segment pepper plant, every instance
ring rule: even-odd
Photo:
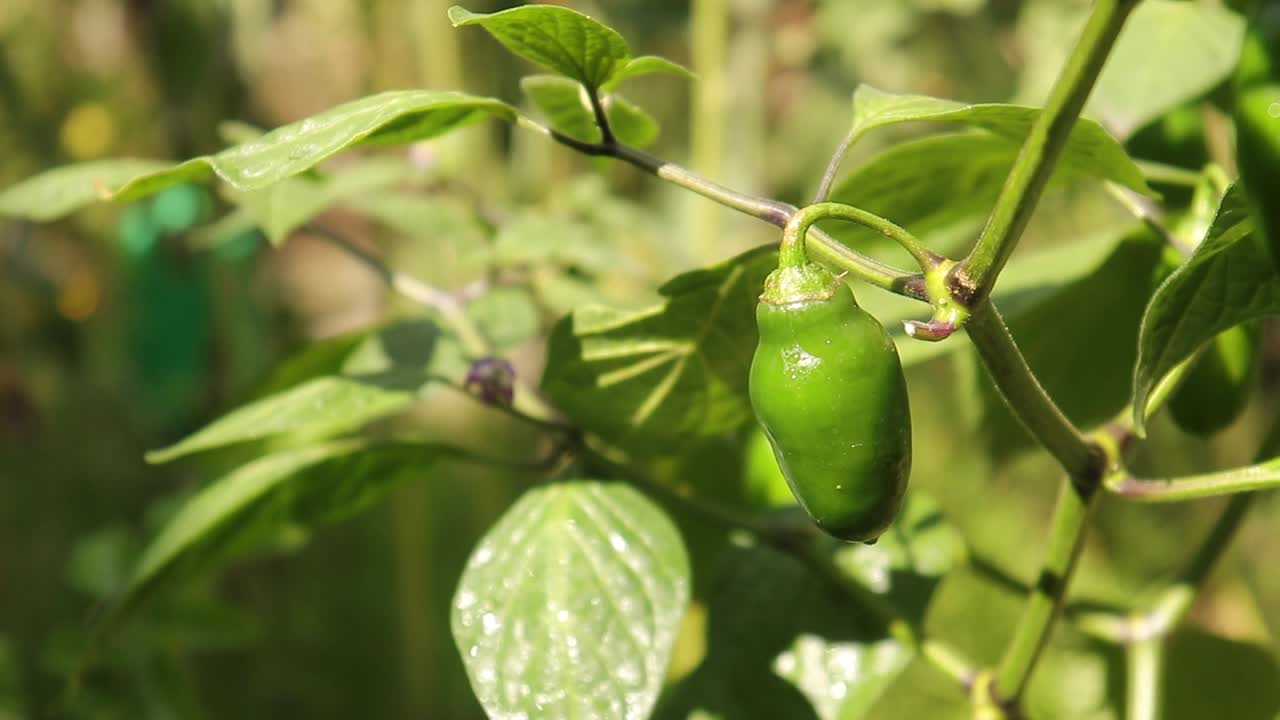
[[[121,594],[97,622],[81,671],[110,650],[114,635],[170,587],[272,544],[285,529],[321,527],[372,507],[395,488],[459,463],[501,466],[530,486],[475,546],[454,594],[450,628],[476,697],[493,718],[1062,717],[1161,717],[1169,642],[1259,491],[1280,485],[1277,434],[1256,431],[1257,462],[1172,478],[1138,474],[1149,422],[1168,403],[1189,432],[1217,433],[1258,396],[1266,316],[1280,312],[1280,9],[1273,3],[1220,5],[1155,0],[1096,0],[1042,106],[965,102],[858,87],[849,126],[807,206],[741,192],[639,149],[657,134],[655,120],[620,93],[637,76],[697,82],[686,68],[662,57],[636,54],[617,31],[568,7],[532,4],[485,15],[454,7],[448,19],[480,43],[480,30],[546,72],[520,82],[532,112],[502,100],[438,88],[393,91],[362,98],[283,127],[183,163],[119,158],[56,168],[0,192],[0,214],[49,222],[97,202],[130,203],[183,183],[220,183],[231,210],[217,227],[259,226],[276,245],[300,229],[323,239],[373,270],[418,312],[308,350],[263,394],[147,459],[155,464],[252,446],[177,510],[149,545]],[[778,228],[780,241],[668,279],[648,310],[575,307],[549,331],[540,381],[520,373],[503,355],[512,343],[491,316],[517,312],[497,298],[525,278],[454,294],[403,272],[315,216],[342,188],[343,176],[316,166],[345,151],[421,142],[487,118],[497,119],[572,152],[616,162]],[[1058,473],[1034,482],[1057,497],[1047,527],[1022,542],[1040,546],[1040,569],[1025,579],[983,561],[925,493],[906,484],[913,453],[907,392],[918,408],[941,402],[927,382],[903,381],[902,369],[971,348],[985,376],[977,392],[999,397]],[[1069,591],[1089,527],[1102,504],[1192,502],[1216,496],[1231,498],[1176,577],[1158,592],[1124,602],[1076,602]],[[379,423],[410,408],[428,389],[448,391],[526,424],[542,437],[539,454],[498,457],[439,442],[394,437]],[[1237,142],[1202,169],[1131,158],[1123,141],[1164,114],[1201,101],[1235,126]],[[935,598],[958,573],[976,571],[1022,594],[1017,618],[983,633],[1006,639],[1002,653],[976,652],[931,619]],[[1102,194],[1125,214],[1119,231],[1075,241],[1059,252],[1017,249],[1042,196],[1070,182]],[[1107,289],[1138,286],[1143,299],[1128,397],[1086,405],[1091,334],[1110,320]],[[1036,669],[1074,651],[1052,642],[1059,626],[1125,657],[1120,697],[1073,698],[1061,673]],[[1157,34],[1170,29],[1204,34],[1216,44],[1188,77],[1163,77]],[[843,159],[865,136],[891,126],[925,124],[953,129],[895,145],[842,176]],[[677,640],[701,632],[686,622],[694,593],[708,620],[698,666],[668,673]],[[572,237],[545,237],[528,248],[529,229],[493,253],[579,253]],[[986,219],[965,242],[932,242],[939,216]],[[1080,368],[1060,378],[1036,373],[1046,354],[1075,346]],[[426,327],[432,350],[423,356],[397,352],[396,336]],[[388,223],[406,223],[393,202],[369,202],[363,209]],[[1064,343],[1020,347],[1027,327]],[[919,462],[936,449],[915,444],[916,474],[946,466]],[[723,475],[746,448],[746,479]],[[983,423],[1000,423],[1002,405],[990,403]],[[960,175],[969,192],[939,196]],[[1125,73],[1147,73],[1140,93]]]

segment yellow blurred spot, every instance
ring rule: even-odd
[[[672,684],[685,677],[701,663],[706,654],[706,634],[707,612],[705,605],[698,601],[692,601],[683,618],[674,644],[672,660],[667,673],[667,684]]]
[[[99,157],[110,149],[115,139],[115,128],[114,121],[109,111],[101,103],[83,103],[78,105],[66,116],[60,131],[60,139],[64,150],[72,159],[85,160]]]
[[[57,304],[60,314],[73,321],[82,321],[93,315],[101,304],[101,287],[95,274],[88,270],[81,269],[72,272],[65,282],[59,289],[57,297]]]

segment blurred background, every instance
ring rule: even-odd
[[[49,225],[0,220],[0,719],[49,715],[77,661],[90,621],[126,580],[141,549],[183,497],[262,447],[171,466],[147,466],[141,457],[289,378],[287,359],[319,339],[338,338],[408,312],[367,268],[302,230],[277,249],[209,187],[182,186],[131,206],[101,206]],[[3,0],[0,11],[0,189],[54,165],[114,156],[181,158],[215,151],[248,135],[380,90],[425,86],[521,101],[519,78],[533,70],[480,31],[449,28],[446,0]],[[363,515],[168,593],[134,619],[82,680],[75,718],[294,717],[481,718],[448,631],[448,603],[466,554],[528,480],[460,466]],[[652,150],[739,189],[797,202],[807,200],[848,125],[851,94],[858,83],[970,101],[1035,100],[1043,95],[1088,3],[1077,0],[603,0],[566,3],[616,27],[637,54],[662,54],[696,70],[699,82],[652,75],[626,89],[662,126]],[[560,314],[587,301],[642,308],[669,276],[774,239],[773,230],[616,164],[585,158],[500,122],[483,122],[440,140],[385,152],[348,154],[325,166],[337,176],[366,178],[329,198],[317,221],[384,255],[392,266],[454,291],[477,281],[476,247],[518,252],[532,233],[544,242],[513,261],[531,328],[510,351],[520,373],[536,379],[541,363],[540,333]],[[913,484],[936,498],[975,556],[1012,577],[1031,578],[1058,477],[1000,405],[968,351],[913,365],[910,375],[918,452]],[[1280,575],[1275,573],[1280,502],[1260,502],[1194,613],[1183,658],[1196,658],[1197,688],[1262,694],[1262,707],[1276,708]],[[1160,253],[1136,244],[1106,263],[1112,274],[1057,292],[1091,299],[1089,318],[1035,345],[1051,390],[1067,395],[1083,381],[1105,388],[1094,402],[1064,401],[1081,422],[1101,423],[1126,402],[1138,320]],[[1102,601],[1127,603],[1159,588],[1190,556],[1221,502],[1160,507],[1103,505],[1075,592]],[[1016,617],[1019,596],[980,572],[965,570],[947,579],[929,624],[983,661],[994,660]],[[1275,373],[1267,369],[1243,418],[1208,442],[1184,435],[1160,417],[1138,467],[1155,474],[1246,462],[1274,411]],[[496,414],[442,395],[391,422],[397,432],[534,455],[538,438]],[[1133,222],[1087,188],[1065,188],[1045,199],[1021,252],[1067,247],[1081,237],[1128,231]],[[1194,105],[1175,119],[1156,121],[1130,138],[1131,149],[1195,170],[1213,155],[1199,136],[1208,113]],[[1115,657],[1077,665],[1083,704],[1115,683]],[[847,169],[920,129],[880,132],[857,146]],[[686,672],[698,662],[699,615],[694,612],[673,673]],[[730,442],[714,456],[714,471],[737,482],[740,445]],[[949,252],[974,227],[970,218],[938,236]],[[488,12],[517,4],[472,0],[467,9]],[[1032,340],[1037,318],[1013,326]],[[1060,643],[1084,644],[1067,630]]]

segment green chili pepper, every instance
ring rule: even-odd
[[[900,508],[907,485],[911,455],[910,415],[906,386],[896,348],[882,326],[857,305],[850,289],[819,265],[805,262],[782,266],[768,277],[757,311],[759,342],[751,367],[749,391],[754,410],[770,442],[779,465],[796,499],[823,530],[842,540],[872,542],[890,525]]]

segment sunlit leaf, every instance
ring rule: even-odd
[[[308,527],[340,520],[370,506],[402,481],[423,476],[440,457],[459,452],[435,446],[402,444],[372,444],[361,441],[340,441],[281,452],[260,458],[213,482],[187,501],[144,552],[118,608],[125,609],[174,573],[186,574],[199,571],[254,545],[267,535],[291,525]]]
[[[112,190],[138,177],[167,171],[170,165],[161,160],[123,159],[100,160],[55,168],[0,191],[0,215],[20,217],[39,222],[54,220],[78,209],[109,197]]]
[[[565,719],[589,717],[646,718],[662,686],[675,635],[689,598],[689,562],[679,534],[662,510],[627,486],[586,481],[553,484],[527,492],[485,536],[470,557],[453,602],[452,631],[477,697],[491,717]]]
[[[311,380],[279,393],[262,398],[236,409],[174,445],[147,453],[147,461],[155,463],[167,462],[184,455],[279,434],[294,433],[311,437],[330,435],[359,427],[376,419],[396,413],[411,404],[415,397],[415,386],[405,378],[330,376]]]
[[[550,5],[528,5],[488,14],[473,13],[457,6],[450,8],[449,17],[454,26],[480,25],[513,53],[594,89],[609,81],[619,69],[626,66],[631,57],[626,41],[617,32],[581,13],[562,7]]]
[[[1020,145],[1027,135],[1039,112],[1038,108],[1004,104],[968,104],[925,96],[889,94],[862,84],[854,93],[852,133],[858,137],[873,129],[899,123],[922,121],[961,123],[982,129]],[[1077,123],[1062,151],[1059,162],[1074,172],[1110,180],[1144,193],[1151,193],[1140,170],[1126,154],[1121,144],[1112,137],[1096,121],[1081,119]]]
[[[661,305],[638,313],[591,307],[578,310],[557,325],[549,340],[547,368],[541,382],[544,390],[562,410],[583,427],[621,445],[673,452],[688,442],[734,429],[751,415],[746,393],[748,369],[756,344],[755,309],[765,276],[777,265],[774,249],[760,247],[713,267],[679,275],[659,290],[667,298]]]
[[[1203,95],[1229,75],[1239,55],[1245,24],[1239,16],[1219,5],[1171,0],[1147,0],[1139,4],[1124,28],[1090,97],[1086,113],[1097,118],[1121,139],[1126,138],[1138,129],[1184,102]]]
[[[855,720],[864,716],[889,684],[905,667],[913,655],[896,641],[887,639],[871,643],[829,642],[820,637],[806,634],[797,637],[791,649],[779,655],[774,664],[774,671],[795,685],[811,702],[820,720]]]
[[[514,120],[516,109],[498,100],[460,93],[428,90],[390,91],[356,100],[274,130],[249,143],[173,165],[152,161],[122,160],[100,161],[54,169],[0,192],[0,213],[50,221],[98,200],[129,200],[145,196],[182,181],[205,179],[213,173],[237,191],[256,191],[309,169],[335,154],[352,147],[407,143],[434,137],[489,115]]]

